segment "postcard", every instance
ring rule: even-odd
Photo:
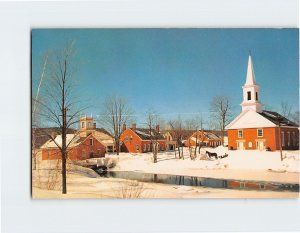
[[[31,101],[32,195],[33,199],[88,198],[97,199],[108,198],[299,198],[299,101],[298,97],[299,59],[299,29],[261,29],[147,28],[126,28],[56,29],[36,28],[31,31]]]

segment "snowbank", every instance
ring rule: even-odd
[[[171,172],[173,173],[179,170],[186,169],[194,170],[201,169],[223,169],[228,170],[232,169],[245,170],[268,170],[280,172],[299,172],[299,151],[283,151],[284,159],[282,162],[280,158],[280,152],[257,151],[255,150],[250,151],[228,150],[227,147],[220,146],[216,148],[202,148],[201,151],[196,160],[191,160],[189,156],[189,149],[184,147],[184,160],[175,158],[174,152],[163,152],[158,154],[158,163],[154,164],[152,161],[152,153],[144,153],[138,154],[122,153],[118,156],[114,155],[109,155],[110,158],[114,158],[117,162],[116,170],[144,171],[153,172],[160,171],[160,173],[165,172]],[[205,154],[206,151],[217,153],[219,157],[228,153],[228,157],[221,159],[209,159]]]

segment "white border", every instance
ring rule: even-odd
[[[1,175],[1,210],[2,232],[86,232],[158,232],[205,231],[300,231],[300,200],[220,200],[216,199],[182,200],[63,200],[33,201],[30,196],[30,80],[30,28],[45,27],[203,27],[273,27],[277,28],[288,27],[298,27],[299,4],[297,0],[181,0],[144,1],[130,0],[114,0],[108,1],[104,0],[96,2],[56,2],[6,3],[0,2],[0,81],[1,109],[0,120],[1,124],[0,133]]]

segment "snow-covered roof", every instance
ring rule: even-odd
[[[150,140],[152,136],[159,140],[163,140],[165,139],[161,133],[156,132],[156,130],[154,129],[151,130],[151,133],[149,129],[143,128],[137,128],[136,127],[135,132],[142,140]]]
[[[226,126],[226,129],[232,129],[253,128],[260,128],[277,127],[278,125],[278,118],[282,119],[281,120],[281,126],[286,126],[297,127],[299,126],[286,118],[275,112],[268,111],[264,111],[261,113],[259,113],[251,109],[247,109],[249,110],[244,111],[233,120],[230,124]]]
[[[66,144],[70,146],[68,147],[73,147],[79,145],[81,143],[80,138],[81,137],[77,134],[67,134],[66,137]],[[54,140],[49,140],[40,148],[57,148],[57,145],[62,146],[62,139],[61,135],[57,135]]]

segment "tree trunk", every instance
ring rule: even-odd
[[[116,142],[116,151],[117,155],[119,155],[120,149],[120,145],[119,140],[115,140]]]
[[[63,152],[62,159],[62,193],[65,194],[67,193],[66,175],[66,152]]]
[[[61,150],[62,156],[62,193],[65,194],[67,193],[66,176],[66,160],[67,156],[66,147],[66,118],[67,112],[66,108],[63,108],[63,119],[62,136],[62,152]]]

